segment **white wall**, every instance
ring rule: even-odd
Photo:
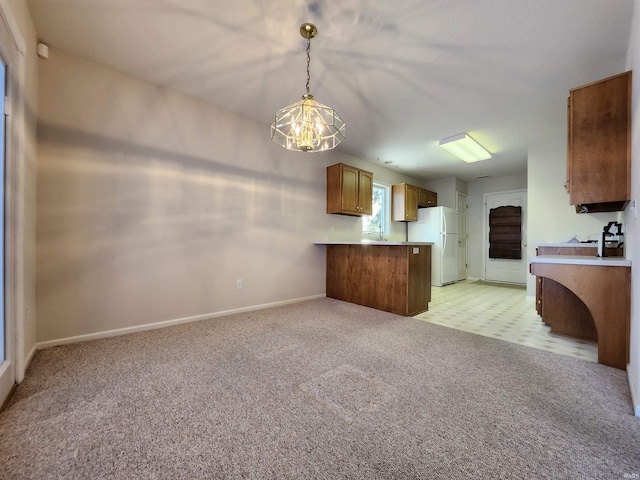
[[[467,200],[468,204],[468,277],[473,278],[484,278],[483,265],[483,258],[484,254],[483,250],[484,215],[484,194],[505,191],[523,189],[527,188],[527,174],[522,174],[498,177],[489,177],[475,180],[468,183],[468,196]]]
[[[626,226],[626,257],[632,260],[631,329],[630,362],[627,370],[634,403],[635,415],[640,417],[640,245],[640,223],[629,206],[625,211],[624,221]],[[640,83],[638,75],[640,71],[640,0],[635,0],[631,34],[627,59],[627,70],[635,70],[632,91],[632,163],[631,198],[636,202],[636,209],[640,209]]]
[[[540,147],[530,148],[528,154],[528,196],[527,200],[529,217],[528,224],[528,241],[527,258],[537,255],[535,249],[538,244],[552,242],[564,242],[575,236],[581,241],[592,239],[596,240],[598,235],[609,221],[619,221],[622,217],[620,213],[604,213],[576,214],[575,207],[569,204],[569,196],[564,186],[566,175],[566,165],[567,145],[565,140],[557,143]],[[529,274],[527,284],[527,295],[535,296],[535,277]]]
[[[39,76],[37,294],[37,341],[50,342],[86,335],[319,296],[325,293],[325,248],[311,244],[319,239],[360,238],[361,219],[326,214],[326,165],[342,162],[373,171],[375,182],[392,183],[415,180],[335,151],[308,155],[287,151],[270,141],[268,127],[210,105],[50,48],[49,60],[40,60]],[[393,224],[392,238],[405,239],[405,224]],[[236,279],[243,279],[244,289],[236,289]]]
[[[423,187],[438,194],[438,205],[452,208],[456,208],[457,194],[458,192],[466,194],[468,193],[468,187],[467,183],[455,177],[449,177],[441,179],[433,180],[425,182]]]

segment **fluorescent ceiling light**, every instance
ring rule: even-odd
[[[489,159],[492,155],[465,133],[457,135],[440,140],[439,145],[447,150],[451,153],[468,163]]]

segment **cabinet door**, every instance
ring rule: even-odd
[[[409,316],[413,316],[428,310],[428,304],[431,299],[431,245],[421,245],[419,246],[407,246],[408,262],[408,295],[407,300],[408,304],[407,309]]]
[[[327,167],[327,181],[326,185],[327,197],[327,205],[326,212],[330,214],[339,214],[355,216],[368,215],[372,215],[373,174],[344,164],[337,164]]]
[[[570,205],[609,204],[610,210],[588,210],[592,211],[614,211],[623,208],[630,197],[630,125],[631,117],[630,104],[631,72],[571,90],[569,99],[568,170],[568,183],[567,188],[570,194]],[[610,205],[617,201],[619,206]],[[597,208],[608,208],[604,206]]]
[[[365,171],[359,171],[358,194],[358,199],[359,213],[363,215],[372,215],[373,184],[373,174]]]
[[[426,191],[427,195],[427,207],[436,207],[437,205],[437,193],[435,192],[430,191]]]
[[[358,210],[359,200],[358,193],[359,173],[358,169],[346,165],[342,165],[341,178],[341,211],[349,213],[359,213]]]
[[[414,186],[403,183],[392,185],[392,221],[416,221],[418,218],[418,210],[419,188]]]
[[[421,207],[427,207],[428,197],[428,193],[427,189],[419,188],[418,195],[418,206]]]
[[[418,201],[419,191],[418,187],[411,185],[405,185],[405,203],[404,207],[405,211],[404,219],[407,221],[417,221],[418,217]]]

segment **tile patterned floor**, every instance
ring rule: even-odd
[[[553,334],[548,326],[544,325],[535,310],[535,302],[533,298],[526,299],[526,290],[512,287],[488,285],[481,282],[467,280],[443,287],[432,287],[432,300],[429,304],[429,311],[414,317],[428,322],[553,352],[582,359],[588,361],[597,362],[597,343]]]

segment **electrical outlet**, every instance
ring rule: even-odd
[[[237,279],[236,284],[236,288],[239,289],[243,289],[243,279]]]

